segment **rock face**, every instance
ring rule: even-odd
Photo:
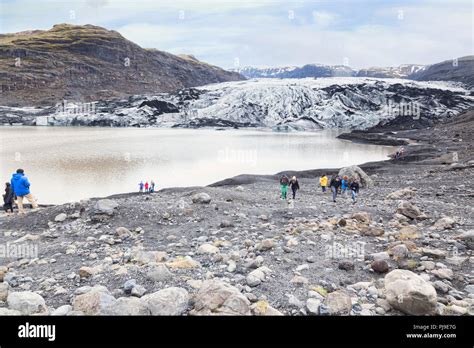
[[[387,274],[384,281],[386,292],[386,298],[391,306],[407,314],[414,315],[432,315],[436,312],[437,296],[435,288],[421,277],[410,271],[406,270],[394,270]]]
[[[474,70],[474,56],[469,56],[461,57],[456,60],[457,65],[453,64],[453,60],[449,60],[428,66],[425,68],[419,70],[411,75],[410,76],[411,79],[425,81],[433,81],[440,80],[461,82],[469,86],[474,86],[474,77],[472,73]]]
[[[356,166],[348,166],[350,167],[345,167],[340,170],[338,174],[340,177],[347,176],[350,178],[354,178],[358,180],[359,184],[363,187],[369,187],[373,186],[373,182],[372,180],[360,167]]]
[[[145,49],[127,40],[115,31],[110,31],[97,26],[87,25],[82,26],[66,24],[60,24],[47,31],[34,31],[3,35],[0,39],[0,69],[4,72],[2,87],[2,102],[29,105],[44,103],[52,105],[65,99],[73,99],[77,101],[94,101],[100,98],[122,97],[138,94],[164,92],[189,87],[219,82],[244,79],[239,74],[227,71],[201,62],[191,56],[177,56],[153,49]],[[21,64],[10,64],[13,56],[21,59]]]
[[[200,315],[250,315],[250,302],[238,289],[220,280],[206,280],[202,285],[199,291],[196,295],[194,308],[191,314]]]
[[[45,312],[47,309],[45,301],[41,296],[33,292],[27,291],[21,292],[10,292],[7,298],[7,302],[9,309],[19,311],[23,315],[28,315]]]

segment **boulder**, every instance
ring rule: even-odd
[[[454,224],[455,224],[455,220],[449,217],[443,217],[436,222],[434,226],[435,229],[440,230],[452,229]]]
[[[350,178],[355,178],[353,179],[359,180],[358,181],[362,187],[367,187],[365,188],[371,187],[373,186],[373,182],[371,178],[359,167],[354,165],[354,166],[345,167],[341,169],[340,170],[338,174],[340,177],[347,176]]]
[[[6,301],[8,296],[9,288],[9,284],[7,283],[0,283],[0,301]]]
[[[43,313],[47,311],[47,307],[45,301],[42,296],[36,293],[29,291],[24,291],[20,292],[9,292],[7,299],[7,302],[9,309],[19,311],[23,315],[31,315],[37,313]]]
[[[54,316],[65,316],[69,314],[73,309],[74,308],[70,305],[63,305],[52,311],[51,315]]]
[[[147,278],[151,280],[156,282],[160,282],[169,280],[173,278],[173,275],[165,265],[161,264],[158,265],[153,267],[147,272]]]
[[[275,243],[273,239],[265,239],[256,245],[257,250],[264,251],[272,249],[275,245]]]
[[[158,291],[154,293],[143,296],[141,299],[146,305],[152,315],[174,315],[174,316],[183,314],[187,310],[189,299],[189,294],[185,289],[177,287],[170,287]]]
[[[5,266],[0,266],[0,282],[3,282],[4,280],[4,278],[7,272],[8,272],[8,268]]]
[[[308,311],[311,315],[319,315],[319,311],[321,304],[321,299],[313,298],[308,298],[306,303],[306,307]]]
[[[409,202],[405,201],[402,201],[397,208],[396,212],[405,216],[411,219],[418,219],[424,217],[422,213],[419,208]]]
[[[67,215],[65,213],[61,213],[57,215],[54,220],[56,221],[54,222],[63,222],[67,219]]]
[[[165,261],[167,257],[167,253],[163,251],[151,251],[139,250],[135,250],[131,255],[131,259],[132,261],[142,265],[150,263],[157,263]]]
[[[209,204],[211,201],[211,197],[206,193],[202,192],[200,193],[195,193],[197,194],[193,195],[192,200],[193,203],[202,204]]]
[[[116,236],[123,239],[129,237],[131,234],[130,230],[124,227],[118,227],[115,231]]]
[[[459,239],[465,242],[468,248],[472,250],[474,249],[474,230],[470,230],[468,231],[463,233],[457,237]]]
[[[195,301],[194,308],[191,313],[195,315],[250,315],[250,302],[237,288],[217,279],[213,279],[204,281],[195,297]]]
[[[375,272],[380,273],[384,273],[388,272],[389,268],[389,267],[388,263],[384,260],[375,260],[371,262],[371,267]]]
[[[210,244],[206,244],[208,243],[200,245],[197,251],[200,254],[215,254],[219,253],[219,248]]]
[[[365,224],[369,224],[371,221],[372,220],[370,214],[366,212],[356,212],[351,215],[351,218],[357,220],[357,221]]]
[[[115,213],[115,209],[118,207],[118,203],[115,201],[111,199],[100,199],[102,200],[98,200],[94,206],[94,212],[97,214],[103,214],[111,216]]]
[[[409,188],[404,188],[391,193],[386,196],[386,199],[396,200],[403,199],[409,199],[413,198],[416,194],[416,193],[413,189]]]
[[[330,315],[349,315],[351,311],[352,307],[352,302],[350,296],[342,290],[338,290],[328,294],[325,301],[325,305]]]
[[[397,269],[392,271],[385,276],[384,282],[386,293],[386,298],[392,307],[410,315],[434,315],[436,312],[437,296],[435,288],[432,285],[416,274],[410,271]]]
[[[105,292],[101,292],[91,291],[84,294],[75,297],[73,301],[73,307],[75,311],[80,311],[87,315],[100,315],[107,314],[107,308],[114,305],[116,299],[112,296]]]
[[[264,300],[260,300],[255,303],[251,306],[252,313],[255,315],[260,316],[282,316],[283,314],[279,311],[272,307],[268,302]]]
[[[140,316],[141,315],[149,315],[151,314],[150,310],[145,302],[138,298],[134,297],[121,297],[116,300],[118,301],[112,302],[109,306],[104,309],[104,314],[109,315],[125,316],[136,315]]]
[[[198,268],[201,266],[199,262],[194,260],[190,256],[186,256],[183,258],[184,257],[179,257],[166,263],[166,266],[172,269],[187,269]]]
[[[248,274],[246,279],[247,285],[253,287],[258,285],[265,281],[267,275],[268,275],[272,272],[266,267],[259,267]]]

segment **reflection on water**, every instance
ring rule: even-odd
[[[211,130],[164,129],[52,127],[0,127],[0,174],[2,180],[9,181],[12,173],[19,167],[24,169],[32,184],[32,193],[43,203],[61,203],[137,190],[140,180],[154,180],[158,189],[165,187],[206,185],[239,174],[271,174],[288,169],[299,170],[322,168],[332,168],[384,159],[392,151],[391,147],[356,144],[336,139],[336,131],[327,131],[304,133],[276,133],[264,131],[230,130],[221,131]]]

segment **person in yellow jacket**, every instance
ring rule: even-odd
[[[324,173],[320,178],[320,185],[322,189],[322,192],[326,192],[326,188],[328,183],[328,179],[326,175]]]

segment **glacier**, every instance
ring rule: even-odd
[[[151,96],[135,95],[127,99],[100,101],[96,102],[94,112],[76,112],[84,109],[76,102],[61,103],[61,109],[57,106],[32,113],[25,109],[0,107],[0,122],[8,123],[8,116],[13,117],[18,123],[19,115],[23,124],[35,124],[65,126],[81,125],[92,126],[183,127],[191,128],[208,127],[254,127],[271,128],[275,130],[309,130],[341,128],[363,130],[402,117],[402,121],[410,122],[418,120],[430,123],[444,118],[448,118],[474,106],[474,93],[460,83],[448,82],[413,81],[404,79],[394,79],[351,77],[332,77],[328,78],[278,79],[269,78],[219,83],[181,90],[174,93],[162,93]]]

